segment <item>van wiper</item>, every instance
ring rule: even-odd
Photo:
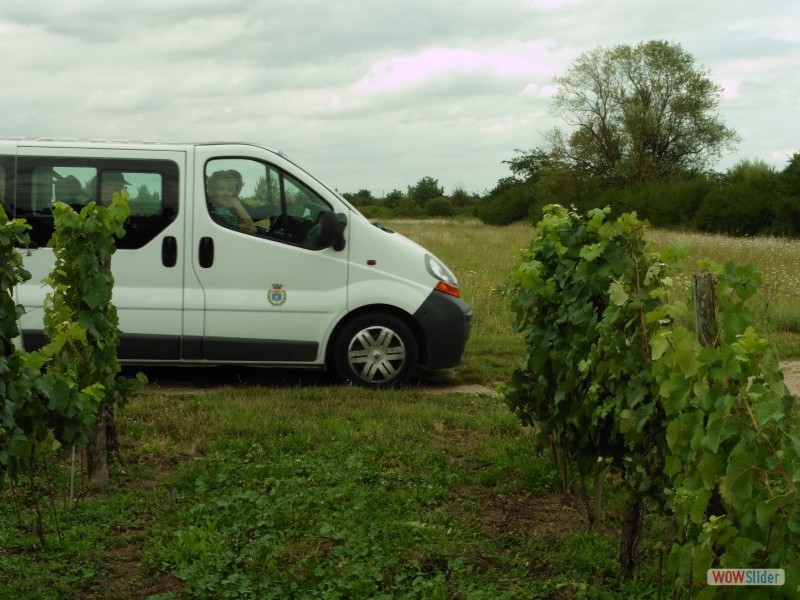
[[[378,222],[373,220],[372,224],[376,227],[388,233],[395,233],[395,231],[388,228],[382,225]]]

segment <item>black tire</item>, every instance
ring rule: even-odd
[[[384,313],[372,313],[356,317],[344,326],[337,337],[333,350],[332,361],[335,372],[341,380],[369,387],[390,387],[405,384],[417,369],[418,353],[417,341],[410,329],[400,318]]]

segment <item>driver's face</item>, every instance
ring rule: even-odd
[[[229,199],[235,196],[235,185],[231,182],[221,182],[216,185],[215,191],[215,196],[220,199]]]

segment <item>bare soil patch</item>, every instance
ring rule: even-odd
[[[485,532],[493,537],[499,537],[508,532],[525,532],[532,536],[545,539],[550,542],[558,542],[564,534],[584,530],[587,526],[584,513],[574,506],[573,501],[561,494],[554,494],[547,496],[536,496],[523,492],[512,494],[503,494],[484,498],[482,513],[482,526]]]

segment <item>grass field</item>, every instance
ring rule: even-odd
[[[433,598],[658,598],[659,523],[648,518],[642,567],[634,581],[619,582],[616,561],[620,506],[611,493],[603,526],[589,531],[579,505],[557,493],[550,458],[535,449],[531,440],[495,394],[456,392],[456,384],[481,384],[486,390],[508,377],[523,346],[512,329],[505,290],[511,268],[534,231],[526,225],[492,229],[471,221],[396,221],[384,223],[431,249],[454,269],[475,312],[473,333],[461,368],[422,375],[421,383],[404,389],[375,392],[331,383],[325,375],[313,372],[242,369],[153,369],[147,372],[153,383],[117,414],[123,460],[113,468],[111,489],[97,493],[78,480],[74,501],[68,501],[70,453],[49,466],[55,499],[42,505],[49,544],[41,549],[35,536],[33,502],[23,485],[0,496],[0,598]],[[787,357],[800,354],[798,294],[798,242],[774,239],[744,239],[651,231],[653,246],[687,240],[694,248],[686,265],[701,257],[754,264],[765,277],[754,304],[759,330],[773,338]]]
[[[491,381],[503,379],[521,347],[514,335],[505,290],[509,282],[509,274],[519,256],[520,250],[528,245],[535,231],[530,225],[516,224],[501,228],[483,226],[477,221],[395,221],[384,223],[434,251],[455,271],[463,286],[465,300],[473,307],[475,314],[473,333],[460,377],[465,380]],[[688,295],[693,273],[700,269],[697,264],[700,259],[753,265],[762,275],[762,287],[750,303],[756,317],[756,328],[761,334],[769,336],[780,349],[785,358],[800,356],[800,241],[776,238],[734,238],[718,235],[652,230],[646,236],[654,251],[672,245],[688,246],[690,250],[683,264],[683,275],[676,280],[676,294]]]

